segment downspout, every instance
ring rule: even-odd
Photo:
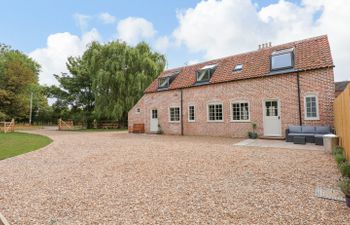
[[[181,100],[180,106],[181,104],[180,108],[181,114],[181,133],[182,137],[184,133],[183,122],[183,89],[179,90],[181,91],[181,95],[180,102]]]
[[[298,102],[299,118],[299,125],[302,126],[302,116],[301,101],[300,86],[300,76],[298,71],[297,73],[297,86],[298,98]]]

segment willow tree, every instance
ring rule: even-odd
[[[97,42],[93,42],[84,53],[81,57],[69,57],[67,67],[71,74],[63,74],[60,76],[55,75],[60,84],[60,90],[54,89],[56,93],[54,96],[69,105],[72,110],[77,113],[81,113],[89,126],[94,118],[102,120],[112,120],[117,121],[124,125],[127,123],[127,113],[135,103],[139,100],[147,86],[163,71],[165,64],[165,57],[159,53],[153,52],[149,46],[145,43],[141,43],[134,47],[132,47],[123,42],[116,41],[105,44],[101,44]]]
[[[100,67],[97,73],[97,76],[93,83],[93,87],[95,95],[95,112],[97,117],[101,119],[116,120],[125,125],[127,122],[127,114],[133,105],[138,101],[149,84],[163,71],[165,64],[165,59],[163,55],[152,51],[150,47],[145,43],[141,43],[134,47],[131,47],[124,43],[120,42],[112,42],[102,46],[101,50],[98,53],[99,62]]]

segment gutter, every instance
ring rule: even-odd
[[[302,116],[301,103],[300,82],[300,76],[298,71],[297,73],[297,89],[298,99],[298,103],[299,119],[299,125],[302,126]]]
[[[181,98],[180,99],[181,102],[180,103],[181,123],[181,136],[185,135],[184,134],[183,119],[183,89],[180,89]]]

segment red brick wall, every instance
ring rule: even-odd
[[[268,99],[279,99],[281,112],[282,135],[289,124],[299,124],[299,118],[296,74],[285,74],[261,78],[244,80],[226,83],[188,88],[183,90],[183,129],[185,135],[205,135],[216,136],[245,137],[251,129],[251,122],[256,123],[259,135],[263,135],[263,100]],[[333,69],[323,69],[305,72],[300,72],[300,79],[302,115],[303,124],[318,125],[328,124],[333,125],[333,111],[334,91]],[[170,106],[180,106],[181,90],[173,90],[154,93],[144,95],[140,101],[129,111],[129,128],[135,123],[144,123],[146,132],[150,131],[150,112],[152,108],[158,108],[159,123],[164,133],[169,134],[181,134],[181,123],[169,123],[168,112]],[[243,100],[249,102],[250,112],[250,122],[231,122],[231,101]],[[304,96],[310,92],[318,96],[319,110],[320,120],[309,121],[304,119]],[[211,102],[223,102],[224,122],[207,122],[207,104]],[[195,122],[188,122],[188,107],[190,104],[195,106]],[[136,108],[140,108],[141,112],[136,114]]]

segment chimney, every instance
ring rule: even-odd
[[[266,43],[259,44],[259,49],[258,47],[259,50],[267,48],[272,47],[272,43],[270,42]]]

